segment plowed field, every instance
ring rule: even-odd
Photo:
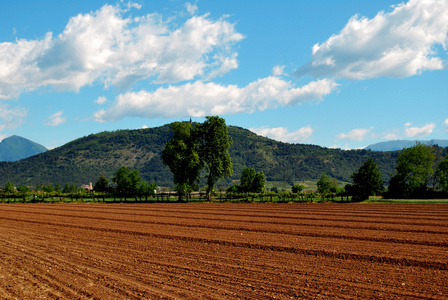
[[[0,299],[278,299],[319,298],[409,298],[448,299],[448,205],[362,204],[238,204],[234,203],[144,204],[78,204],[0,204]]]

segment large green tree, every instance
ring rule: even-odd
[[[370,196],[379,195],[384,192],[384,181],[381,176],[381,174],[376,162],[372,159],[368,159],[357,171],[355,171],[351,177],[353,181],[353,184],[351,188],[351,192],[354,200],[367,200]]]
[[[233,173],[231,158],[229,153],[229,149],[232,143],[232,139],[229,135],[226,123],[224,119],[217,116],[208,116],[203,124],[198,125],[197,131],[197,139],[199,147],[199,153],[202,164],[205,168],[207,181],[207,195],[209,199],[216,183],[219,179],[231,176]]]
[[[397,160],[396,170],[391,179],[387,196],[390,198],[399,198],[420,197],[424,196],[433,171],[435,156],[431,147],[417,142],[415,146],[403,149],[401,153],[398,155]]]
[[[173,180],[176,186],[180,202],[185,193],[190,193],[196,186],[199,180],[201,166],[201,162],[198,151],[198,147],[196,137],[192,123],[184,122],[174,122],[172,126],[173,135],[172,139],[167,142],[162,153],[162,157],[163,163],[169,167],[173,175]]]

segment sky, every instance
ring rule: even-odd
[[[199,0],[195,1],[161,0],[107,1],[85,0],[72,1],[64,0],[0,0],[0,140],[13,135],[19,135],[52,149],[78,138],[100,132],[161,126],[174,121],[203,121],[205,116],[219,115],[230,125],[246,128],[256,133],[282,142],[311,144],[342,149],[357,149],[375,143],[399,139],[415,140],[448,139],[448,0],[412,0],[403,2],[384,0],[244,0]]]

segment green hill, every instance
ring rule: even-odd
[[[45,147],[39,144],[19,136],[14,135],[4,139],[0,144],[0,161],[17,161],[21,159],[25,158],[47,151]]]
[[[122,166],[139,170],[144,180],[150,181],[155,180],[162,186],[172,186],[172,177],[168,168],[163,165],[160,155],[166,142],[171,138],[171,128],[169,124],[160,127],[135,130],[124,130],[94,134],[75,140],[55,149],[15,162],[0,162],[0,185],[2,186],[9,180],[16,185],[57,184],[73,183],[78,185],[90,182],[95,183],[101,175],[112,178],[115,171]],[[220,182],[220,185],[229,185],[233,179],[239,179],[244,168],[251,167],[264,172],[268,181],[285,181],[290,184],[296,181],[314,180],[319,178],[322,173],[342,181],[350,181],[350,175],[362,165],[368,158],[373,158],[380,166],[383,176],[387,181],[394,169],[398,152],[381,152],[362,150],[349,150],[331,149],[313,145],[283,143],[259,136],[248,130],[242,128],[229,126],[229,133],[233,139],[233,144],[230,150],[234,169],[234,176],[228,180]]]

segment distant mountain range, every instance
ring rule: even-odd
[[[417,142],[428,145],[437,145],[441,147],[448,147],[448,140],[441,140],[433,139],[428,141],[410,140],[395,140],[383,142],[378,143],[370,145],[363,149],[377,151],[393,151],[400,150],[414,146]]]
[[[20,160],[38,154],[42,153],[48,150],[43,146],[27,139],[19,136],[14,135],[4,139],[0,144],[0,161],[6,161],[11,162]]]

